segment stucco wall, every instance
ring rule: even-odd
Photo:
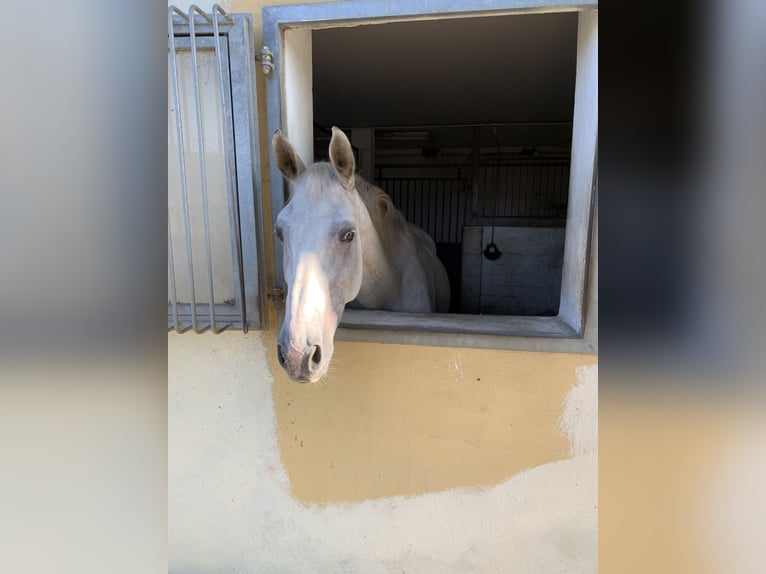
[[[596,427],[597,369],[595,356],[338,342],[333,365],[325,384],[301,386],[288,380],[275,361],[275,319],[272,313],[268,332],[168,335],[169,448],[168,481],[170,572],[594,572],[596,563]],[[260,9],[266,2],[228,2],[228,10],[254,14],[256,47],[260,45]],[[264,169],[264,209],[269,222],[268,169]],[[260,118],[264,118],[263,77],[258,73]],[[266,148],[265,121],[261,121],[260,143]]]
[[[595,572],[596,561],[596,369],[593,357],[352,343],[338,343],[336,366],[325,385],[299,385],[288,380],[273,364],[273,335],[231,333],[220,335],[169,335],[169,563],[171,572],[243,571],[248,572]]]

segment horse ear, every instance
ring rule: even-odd
[[[272,139],[272,150],[278,166],[281,172],[288,180],[292,181],[296,179],[305,168],[303,163],[291,143],[285,137],[280,130],[276,130]]]
[[[335,169],[344,185],[348,188],[354,188],[355,161],[352,147],[347,137],[342,130],[334,126],[332,128],[332,136],[329,148],[329,155],[331,163]]]

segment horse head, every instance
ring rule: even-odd
[[[316,382],[326,374],[334,350],[333,339],[345,305],[356,297],[360,290],[363,274],[362,253],[359,230],[359,219],[365,207],[356,190],[354,157],[350,142],[342,131],[333,127],[329,151],[330,163],[324,162],[305,167],[294,148],[278,129],[272,140],[273,153],[280,171],[290,183],[289,201],[277,216],[275,232],[283,247],[283,269],[288,288],[284,320],[278,337],[277,353],[280,364],[292,379],[301,382]]]

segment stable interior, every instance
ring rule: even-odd
[[[331,125],[342,127],[352,140],[360,174],[386,190],[407,219],[428,231],[436,242],[438,254],[450,274],[453,313],[501,315],[555,316],[559,310],[568,198],[577,51],[577,13],[569,12],[402,22],[313,30],[311,34],[314,160],[326,160]]]

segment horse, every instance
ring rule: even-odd
[[[329,150],[330,162],[319,162],[306,167],[291,144],[279,129],[272,137],[272,151],[280,171],[289,183],[288,201],[276,218],[274,231],[283,248],[283,269],[287,287],[284,318],[277,341],[277,360],[292,379],[299,382],[316,382],[325,377],[334,351],[333,339],[345,307],[420,313],[445,312],[449,309],[450,289],[446,271],[436,254],[435,242],[425,231],[406,221],[385,192],[355,173],[355,161],[351,144],[341,129],[333,127]]]

